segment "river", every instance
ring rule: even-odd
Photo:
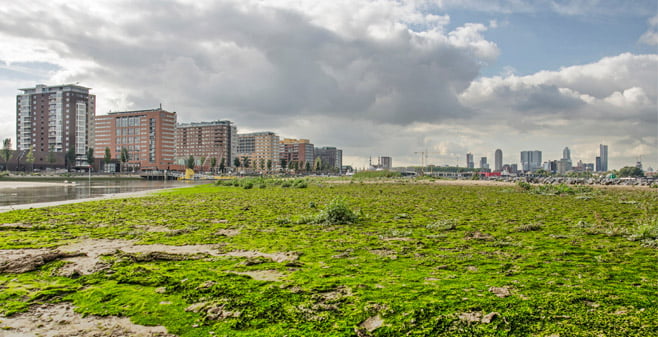
[[[193,182],[146,180],[115,180],[91,179],[90,181],[86,180],[79,180],[68,182],[61,180],[49,182],[28,180],[24,181],[4,181],[0,180],[0,206],[5,206],[33,204],[82,199],[97,198],[120,193],[130,193],[167,188],[189,186],[190,184],[209,183],[208,181],[200,182]]]

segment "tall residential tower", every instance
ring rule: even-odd
[[[65,152],[74,151],[76,159],[75,166],[81,166],[86,165],[86,154],[88,149],[94,145],[95,95],[89,94],[90,88],[72,84],[49,86],[40,84],[32,88],[18,89],[24,92],[16,96],[16,148],[20,151],[32,150],[39,152]]]

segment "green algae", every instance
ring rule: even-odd
[[[163,192],[151,197],[99,201],[0,214],[0,223],[22,223],[32,227],[1,229],[0,249],[56,247],[83,239],[129,239],[141,244],[217,244],[221,251],[296,252],[298,260],[277,262],[267,258],[216,256],[179,260],[139,260],[113,255],[106,258],[109,269],[74,278],[58,276],[54,272],[63,262],[52,262],[31,273],[0,275],[0,311],[8,315],[26,310],[29,305],[51,301],[69,301],[83,314],[128,316],[138,324],[166,326],[169,332],[182,336],[298,336],[398,336],[402,335],[451,336],[598,336],[645,336],[658,334],[656,249],[641,241],[653,236],[651,226],[658,211],[658,194],[653,190],[586,190],[574,194],[562,187],[531,193],[517,186],[446,186],[423,183],[375,183],[353,184],[319,180],[305,182],[307,188],[284,188],[283,183],[264,180],[254,184],[263,188],[235,188],[243,185],[219,186],[208,185]],[[317,214],[334,200],[342,200],[361,216],[356,223],[333,225],[280,221]],[[284,276],[277,281],[261,281],[239,273],[251,271],[274,271]],[[460,319],[463,313],[497,313],[489,323]],[[378,314],[385,324],[365,333],[358,325]],[[509,296],[498,296],[491,289],[507,289]],[[149,231],[155,226],[167,230]],[[224,235],[231,229],[236,235]]]

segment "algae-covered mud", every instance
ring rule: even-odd
[[[46,208],[0,213],[0,335],[19,336],[419,336],[658,336],[658,192],[654,189],[610,190],[563,186],[540,187],[527,185],[481,186],[438,185],[426,182],[358,182],[249,180],[232,182],[223,186],[207,185],[165,192],[145,197],[97,201]]]

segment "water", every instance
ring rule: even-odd
[[[136,192],[148,190],[153,190],[165,188],[189,186],[190,182],[146,180],[96,180],[92,179],[91,182],[87,181],[76,181],[71,183],[63,184],[59,181],[51,186],[47,186],[25,187],[26,182],[15,182],[7,181],[0,183],[0,206],[20,205],[27,204],[70,200],[92,198],[119,193]],[[34,181],[35,185],[41,183],[41,181]],[[192,182],[193,185],[199,182]]]

